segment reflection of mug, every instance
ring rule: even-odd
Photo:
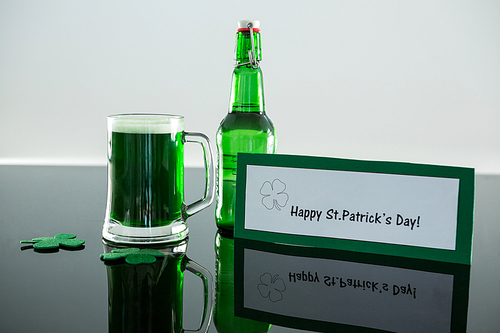
[[[106,261],[108,284],[108,316],[109,332],[131,333],[142,332],[154,333],[159,332],[177,333],[184,332],[182,321],[183,301],[183,283],[184,271],[188,270],[202,279],[204,287],[204,312],[199,329],[192,332],[207,332],[209,327],[212,304],[212,279],[210,273],[204,268],[188,258],[185,254],[187,244],[187,240],[177,244],[162,248],[156,248],[166,256],[157,258],[155,263],[133,265],[126,263],[123,258],[117,262],[111,261]],[[116,248],[109,245],[105,245],[106,253]]]
[[[230,233],[226,234],[218,232],[216,236],[215,244],[216,258],[215,298],[214,313],[214,323],[219,333],[264,333],[268,332],[270,328],[270,324],[234,316],[234,239]]]
[[[120,243],[154,243],[178,241],[186,237],[189,232],[185,222],[188,217],[209,206],[213,199],[213,160],[209,140],[204,134],[184,132],[184,120],[182,116],[159,114],[129,114],[108,116],[108,194],[106,214],[102,237],[108,240]],[[201,144],[204,152],[207,172],[204,197],[195,203],[188,205],[184,203],[184,142],[196,142]]]

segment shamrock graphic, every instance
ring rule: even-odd
[[[275,179],[272,183],[268,181],[264,182],[260,190],[261,195],[263,196],[262,200],[262,204],[269,210],[275,208],[279,211],[281,211],[281,208],[286,206],[289,198],[288,194],[285,192],[286,184],[279,179]]]
[[[69,248],[79,248],[86,242],[81,239],[77,239],[75,234],[64,233],[60,233],[52,237],[40,237],[34,238],[30,240],[23,240],[19,243],[32,243],[35,250],[56,250],[60,247]]]
[[[104,261],[112,261],[122,259],[124,258],[126,263],[133,265],[144,264],[151,264],[156,262],[156,257],[163,257],[166,255],[155,249],[123,248],[125,249],[117,249],[113,250],[109,253],[100,254],[100,258]]]
[[[278,277],[279,275],[277,274],[273,276],[269,273],[266,273],[260,276],[260,283],[257,287],[260,293],[263,298],[269,298],[271,302],[275,303],[282,300],[283,296],[282,292],[286,291],[286,287],[283,279]]]

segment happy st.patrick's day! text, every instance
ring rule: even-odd
[[[407,227],[413,230],[420,227],[420,216],[404,216],[400,214],[393,216],[388,215],[385,213],[376,213],[353,211],[342,209],[335,209],[331,208],[325,211],[312,209],[306,209],[292,205],[290,212],[290,216],[312,222],[319,222],[323,219],[337,221],[341,221],[365,223],[373,224],[402,226]]]

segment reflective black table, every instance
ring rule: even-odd
[[[107,267],[99,258],[106,250],[100,235],[105,212],[107,176],[105,167],[43,166],[0,166],[0,276],[0,332],[108,332],[108,288]],[[470,290],[468,332],[496,332],[500,326],[500,289],[497,282],[500,278],[500,176],[483,176],[476,177],[476,203],[473,259]],[[187,256],[210,271],[215,280],[215,242],[217,234],[214,218],[214,205],[187,220],[190,230],[187,248]],[[200,321],[203,305],[203,285],[193,274],[184,274],[183,321],[185,329],[196,329]],[[20,241],[42,236],[53,236],[59,233],[72,233],[85,240],[85,246],[74,250],[62,249],[45,252],[36,251],[28,244],[21,244]],[[186,169],[185,182],[186,201],[190,202],[202,196],[204,169]],[[270,332],[303,332],[272,325]],[[209,332],[217,332],[212,322]]]

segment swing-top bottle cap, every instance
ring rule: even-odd
[[[249,23],[253,24],[252,25],[252,27],[255,32],[259,32],[260,30],[260,21],[256,20],[241,20],[239,21],[238,22],[238,31],[248,31],[250,30],[248,26]]]

